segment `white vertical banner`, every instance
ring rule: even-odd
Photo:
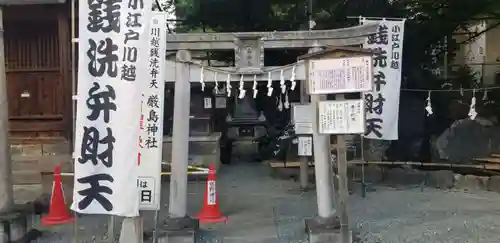
[[[75,140],[75,167],[73,203],[71,209],[82,214],[105,214],[131,217],[139,215],[139,200],[136,179],[138,174],[137,163],[137,144],[142,80],[148,80],[147,64],[148,52],[144,44],[147,40],[148,26],[153,1],[135,0],[107,0],[79,1],[79,32],[78,89]]]
[[[374,50],[373,59],[373,91],[364,94],[366,111],[366,124],[365,137],[370,139],[387,140],[398,140],[398,122],[401,84],[404,29],[405,20],[370,20],[365,18],[361,18],[361,24],[379,24],[377,33],[366,38],[363,48]]]
[[[153,12],[150,22],[148,42],[143,42],[148,54],[148,75],[147,82],[142,82],[142,92],[140,123],[139,148],[138,160],[139,172],[137,183],[139,190],[140,210],[160,210],[161,184],[161,179],[163,131],[164,83],[166,72],[165,68],[166,36],[166,14],[159,12]]]

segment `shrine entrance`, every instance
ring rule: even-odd
[[[271,67],[264,65],[265,49],[307,49],[311,52],[316,52],[326,47],[359,46],[364,43],[367,36],[376,33],[377,24],[368,24],[342,29],[328,30],[269,32],[183,34],[167,34],[167,56],[165,80],[168,86],[173,82],[174,91],[167,90],[168,104],[173,100],[174,107],[167,110],[165,120],[172,121],[172,136],[164,138],[163,159],[171,162],[171,168],[168,210],[168,216],[160,230],[162,240],[167,240],[177,234],[186,234],[186,240],[194,242],[194,233],[198,226],[197,220],[187,217],[188,199],[188,167],[207,167],[213,163],[217,172],[221,165],[220,160],[222,149],[226,153],[234,154],[231,148],[238,144],[246,150],[255,150],[255,138],[262,134],[269,134],[268,123],[271,116],[257,108],[257,97],[264,97],[266,108],[275,107],[287,111],[290,107],[290,94],[298,95],[301,102],[307,102],[306,98],[305,85],[296,85],[308,77],[304,61],[296,61],[283,66]],[[314,152],[317,187],[318,217],[328,221],[335,217],[331,194],[335,190],[327,183],[333,181],[330,156],[329,136],[319,134],[317,130],[313,130],[313,140],[318,153]],[[195,58],[200,51],[234,51],[234,66],[224,65],[217,67]],[[316,95],[311,97],[311,103],[317,105],[319,100],[326,99],[326,95]],[[255,172],[242,167],[242,175]],[[262,185],[252,191],[260,191]],[[287,117],[283,115],[282,120],[287,121]],[[219,130],[214,129],[217,123]],[[273,114],[273,109],[267,113]]]
[[[181,34],[167,34],[167,65],[166,92],[163,159],[170,162],[172,154],[172,141],[174,113],[174,82],[181,74],[181,65],[185,76],[186,82],[190,82],[189,147],[189,163],[193,166],[207,167],[211,163],[216,163],[218,169],[220,162],[231,164],[231,157],[244,161],[254,161],[260,159],[258,139],[275,130],[280,131],[289,122],[291,103],[298,103],[306,97],[305,88],[300,82],[306,78],[304,65],[295,62],[284,66],[264,66],[264,55],[266,50],[281,50],[290,49],[305,53],[309,48],[316,47],[361,45],[365,37],[374,31],[377,26],[364,25],[343,29],[329,30],[273,32]],[[234,52],[234,67],[231,62],[224,63],[219,62],[210,66],[206,55],[206,51],[211,52],[217,51]],[[177,62],[175,54],[180,50],[189,53],[190,59],[185,63]],[[258,90],[254,98],[253,90]],[[292,90],[292,81],[295,83]],[[246,94],[241,96],[242,91]]]

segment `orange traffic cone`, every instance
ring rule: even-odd
[[[50,204],[49,213],[47,216],[43,216],[42,219],[41,225],[44,226],[54,225],[68,223],[73,221],[74,219],[69,210],[65,202],[63,189],[62,188],[61,165],[57,165],[54,170],[54,179],[51,200]]]
[[[221,213],[218,202],[218,198],[216,190],[216,179],[215,168],[212,163],[209,168],[209,172],[207,180],[206,189],[204,196],[204,199],[202,211],[195,217],[199,219],[200,223],[208,223],[227,222],[228,218]]]

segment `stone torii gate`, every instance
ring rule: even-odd
[[[167,52],[176,52],[182,50],[185,52],[194,51],[221,51],[234,50],[235,60],[235,67],[229,68],[225,70],[246,75],[245,81],[251,81],[254,79],[249,75],[257,75],[258,81],[267,80],[267,69],[274,69],[279,67],[264,67],[264,49],[285,49],[310,48],[332,46],[353,46],[363,44],[367,35],[375,32],[376,25],[364,25],[347,28],[332,30],[258,32],[215,33],[201,33],[167,34]],[[167,61],[167,75],[166,82],[175,82],[175,71],[175,62]],[[189,82],[198,82],[201,69],[193,66],[189,70]],[[297,66],[296,80],[305,80],[304,66]],[[209,72],[205,75],[205,81],[213,81],[213,73]],[[272,77],[275,80],[279,80],[279,75],[277,74]],[[239,77],[232,77],[232,81],[239,81]]]
[[[354,46],[363,44],[367,35],[376,33],[377,25],[363,25],[354,27],[332,30],[256,32],[221,33],[167,34],[167,52],[176,52],[176,62],[167,61],[167,73],[166,82],[175,82],[175,89],[173,119],[172,168],[169,203],[169,216],[160,230],[165,234],[160,237],[158,242],[172,242],[174,235],[184,232],[187,242],[194,242],[193,232],[197,227],[197,222],[187,217],[186,212],[189,132],[190,82],[199,82],[201,68],[190,64],[191,58],[190,51],[203,51],[234,50],[235,56],[235,67],[225,69],[229,71],[244,75],[244,81],[252,81],[255,74],[258,81],[267,80],[267,71],[278,67],[264,67],[264,49],[281,49],[310,48],[310,51],[318,51],[327,46]],[[313,154],[316,168],[316,177],[318,208],[318,217],[326,222],[335,216],[331,169],[330,162],[329,136],[313,133],[314,145],[323,148],[320,154]],[[305,65],[296,65],[296,80],[306,80]],[[214,73],[207,72],[203,81],[208,82],[214,81]],[[271,79],[279,80],[279,73],[273,72]],[[233,75],[230,81],[239,81],[239,77]],[[288,78],[292,72],[287,69],[284,73]],[[319,100],[312,99],[313,104]]]

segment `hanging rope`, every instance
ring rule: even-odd
[[[272,73],[279,71],[280,73],[280,87],[283,95],[285,93],[286,85],[285,83],[286,79],[284,73],[285,69],[286,70],[292,69],[290,79],[291,85],[290,90],[295,90],[296,86],[296,70],[297,66],[305,62],[302,60],[297,62],[290,64],[278,67],[265,69],[262,71],[268,73],[267,87],[268,87],[268,97],[272,92]],[[472,88],[465,88],[461,87],[458,89],[422,89],[402,88],[399,90],[407,92],[459,92],[463,97],[464,92],[479,91],[488,91],[493,90],[500,89],[500,86],[490,86],[492,87]],[[229,71],[224,69],[207,66],[204,66],[201,64],[193,62],[189,62],[189,63],[200,67],[202,73],[200,76],[200,82],[203,88],[205,81],[203,72],[208,71],[215,72],[214,76],[219,73],[230,75],[243,75],[235,71]],[[485,92],[484,96],[488,96]],[[485,99],[483,96],[483,101]],[[241,84],[241,78],[240,81]]]

